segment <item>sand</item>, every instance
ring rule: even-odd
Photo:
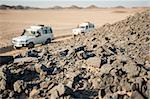
[[[140,12],[144,10],[141,8],[132,9],[126,8],[127,9],[121,8],[123,9],[117,8],[111,8],[113,9],[107,8],[109,9],[76,9],[50,10],[0,10],[0,47],[8,46],[11,45],[11,39],[14,37],[21,35],[23,29],[28,27],[31,25],[35,25],[40,24],[49,25],[53,28],[55,37],[65,35],[72,34],[71,30],[77,26],[80,23],[87,21],[93,22],[96,26],[97,28],[104,24],[109,23],[113,23],[120,20],[125,19],[127,16],[132,15],[137,12]]]

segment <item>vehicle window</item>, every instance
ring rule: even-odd
[[[84,26],[80,26],[80,28],[86,28]]]
[[[38,36],[42,36],[41,35],[40,31],[37,31]]]
[[[92,25],[89,25],[89,28],[92,28]]]
[[[50,29],[50,33],[52,33],[53,32],[51,28]]]
[[[44,33],[47,34],[49,32],[46,30],[44,30]]]
[[[31,34],[35,35],[35,32],[33,31],[31,31]]]
[[[94,25],[91,26],[94,28]]]
[[[86,29],[88,29],[88,26],[86,26]]]
[[[31,36],[35,35],[35,31],[26,31],[25,30],[24,35]]]

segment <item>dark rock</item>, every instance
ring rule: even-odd
[[[38,56],[38,51],[34,50],[29,50],[27,53],[27,57],[38,57],[39,55]]]
[[[63,49],[59,51],[59,55],[62,57],[63,57],[67,55],[69,50],[67,49]]]
[[[101,58],[101,62],[100,66],[105,65],[103,64],[107,64],[108,60],[108,58],[107,57],[103,57]]]
[[[0,66],[4,64],[8,64],[13,62],[14,60],[13,56],[0,56]]]
[[[74,47],[75,52],[84,51],[84,50],[86,46],[85,45],[81,45],[79,46],[75,48]]]
[[[91,57],[94,57],[96,55],[89,51],[81,51],[77,53],[78,58],[81,59],[87,59]]]

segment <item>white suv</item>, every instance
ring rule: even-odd
[[[76,35],[83,33],[85,33],[89,32],[95,28],[94,24],[93,24],[89,22],[84,22],[86,23],[82,23],[78,25],[78,27],[72,30],[73,34]]]
[[[12,41],[12,45],[13,43],[14,48],[18,49],[19,48],[26,46],[29,48],[33,48],[35,44],[47,44],[51,42],[52,39],[53,41],[53,32],[51,27],[42,25],[38,25],[36,26],[30,26],[30,28],[25,29],[21,36],[13,38]]]

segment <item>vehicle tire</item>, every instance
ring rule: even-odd
[[[51,39],[49,38],[48,38],[45,43],[46,44],[47,44],[51,43]]]
[[[34,48],[34,44],[35,43],[31,42],[27,45],[28,49]]]
[[[18,47],[14,46],[14,49],[21,49],[21,47]]]

